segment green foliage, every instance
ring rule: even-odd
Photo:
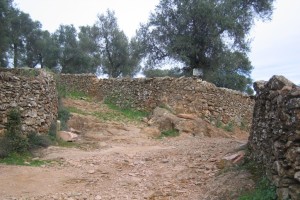
[[[48,135],[51,141],[55,141],[56,140],[57,128],[57,124],[55,119],[51,124],[48,132]]]
[[[21,126],[21,115],[19,110],[17,109],[13,109],[9,111],[8,116],[8,120],[5,126],[6,129],[4,137],[2,143],[6,148],[6,153],[10,154],[10,153],[14,152],[19,153],[27,152],[29,147],[28,138],[22,133]]]
[[[73,99],[82,100],[90,101],[92,100],[91,97],[88,96],[88,95],[81,91],[77,90],[68,90],[66,93],[66,97]]]
[[[59,83],[59,80],[56,80],[56,87],[58,95],[58,120],[60,120],[61,124],[61,128],[62,130],[66,130],[68,128],[67,125],[67,121],[68,121],[70,117],[70,113],[64,106],[62,100],[62,98],[64,98],[68,96],[68,94],[67,90],[65,86]],[[55,121],[54,123],[53,121],[53,127],[54,125]],[[55,125],[56,127],[56,124]]]
[[[51,161],[47,161],[35,159],[31,158],[33,157],[28,153],[19,154],[17,153],[12,153],[7,156],[7,157],[0,159],[0,163],[6,164],[9,165],[18,165],[35,166],[39,166],[48,164]]]
[[[243,119],[241,122],[240,129],[244,131],[248,130],[248,128],[247,124]]]
[[[224,130],[228,132],[233,132],[234,130],[234,123],[232,122],[230,122],[224,126],[223,127]]]
[[[255,162],[250,160],[246,160],[244,164],[241,167],[241,169],[245,169],[249,171],[253,176],[252,177],[256,183],[256,186],[254,190],[246,192],[243,194],[237,199],[241,200],[275,200],[277,199],[276,192],[276,187],[269,181],[264,172],[266,172],[265,171],[264,167],[259,164]]]
[[[135,120],[136,121],[140,120],[145,117],[149,115],[149,113],[145,111],[132,109],[132,105],[133,103],[129,100],[122,100],[122,107],[117,106],[116,103],[118,100],[118,98],[116,97],[107,97],[104,101],[105,104],[111,109],[119,112],[125,117],[131,120]]]
[[[256,187],[254,191],[249,192],[239,197],[238,200],[275,200],[277,199],[276,192],[276,187],[272,185],[268,179],[264,177],[265,178],[262,178]]]
[[[68,129],[67,124],[67,122],[70,118],[70,113],[65,107],[61,106],[59,106],[58,113],[58,120],[60,120],[61,124],[61,128],[62,130],[66,130]]]
[[[179,136],[179,131],[175,129],[170,129],[172,130],[162,131],[160,136],[159,137],[160,139],[164,137],[175,137]]]
[[[216,127],[218,128],[222,128],[223,126],[223,124],[219,116],[216,122]]]
[[[28,147],[30,150],[39,148],[44,147],[44,148],[49,146],[51,145],[51,141],[47,135],[38,135],[38,134],[34,132],[30,132],[32,133],[29,133],[27,137],[28,139],[29,147]]]
[[[8,121],[6,125],[6,131],[4,137],[0,139],[0,163],[12,164],[17,165],[25,165],[38,166],[46,163],[38,160],[33,160],[31,155],[29,151],[41,147],[47,147],[50,143],[50,139],[46,136],[38,135],[35,133],[30,133],[27,137],[22,133],[21,128],[21,115],[19,109],[12,109],[8,114]]]
[[[38,70],[29,68],[22,68],[25,70],[21,70],[20,73],[21,76],[29,77],[33,77],[33,78],[38,76],[40,73]]]
[[[101,119],[106,120],[120,120],[125,121],[123,120],[139,121],[144,117],[148,116],[149,113],[144,111],[136,110],[132,108],[133,103],[131,100],[125,99],[124,100],[120,97],[122,99],[118,99],[118,97],[114,95],[112,95],[105,98],[104,103],[111,109],[116,112],[108,113],[102,113],[98,112],[92,113],[96,116]],[[117,102],[122,102],[121,106],[117,106]]]
[[[84,44],[85,40],[84,40],[88,33],[84,32],[80,34],[81,41],[79,43],[78,39],[78,34],[76,28],[72,25],[61,25],[57,31],[52,35],[55,41],[59,48],[59,52],[58,63],[61,67],[61,73],[95,73],[99,64],[100,63],[95,60],[99,59],[96,50],[91,55],[88,49],[83,49],[88,46]]]
[[[67,95],[67,93],[66,86],[64,85],[58,83],[60,82],[56,81],[56,88],[58,95],[59,100],[61,100],[61,99],[66,97]]]
[[[0,138],[0,158],[4,158],[8,156],[11,152],[10,146],[10,142],[8,138],[4,137],[2,138]]]
[[[89,113],[80,109],[79,109],[75,107],[67,107],[66,109],[71,113],[75,113],[83,115],[88,115]]]
[[[125,97],[124,95],[120,95],[123,93],[119,91],[115,91],[112,93],[104,99],[104,103],[108,105],[110,108],[115,110],[122,109],[131,109],[133,107],[134,103],[134,99],[133,99],[130,97]]]
[[[143,47],[145,57],[152,66],[159,64],[167,59],[174,59],[184,64],[183,69],[186,75],[192,75],[192,70],[196,68],[203,69],[204,74],[203,78],[212,82],[219,86],[226,87],[242,91],[248,91],[251,83],[250,75],[252,67],[247,55],[249,48],[248,36],[255,17],[266,19],[272,14],[272,4],[274,0],[251,0],[246,2],[242,0],[229,1],[209,0],[186,1],[178,0],[161,0],[155,11],[151,16],[148,23],[141,26],[137,34],[137,37]]]
[[[113,11],[107,10],[107,12],[98,16],[98,20],[95,26],[99,34],[98,35],[96,42],[100,48],[99,47],[99,52],[101,52],[101,58],[102,72],[112,78],[130,76],[128,77],[133,77],[140,69],[139,65],[141,58],[140,49],[139,51],[140,46],[137,40],[134,38],[129,42],[124,32],[120,30],[117,23],[117,19]]]
[[[233,132],[234,130],[234,124],[231,120],[229,123],[225,124],[222,123],[224,122],[222,122],[220,117],[218,117],[215,123],[215,125],[217,128],[221,128],[226,131],[229,132]]]

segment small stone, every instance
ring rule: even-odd
[[[128,175],[130,176],[134,176],[133,177],[137,175],[133,173],[129,173]]]
[[[99,143],[100,147],[107,147],[108,146],[107,143],[103,142],[101,142]]]
[[[300,182],[300,171],[299,171],[295,173],[294,176],[295,179]]]
[[[103,198],[99,195],[98,194],[95,198],[95,200],[101,200]]]
[[[89,170],[88,173],[90,174],[94,174],[95,172],[95,170]]]
[[[160,162],[165,163],[167,163],[170,162],[166,159],[164,159]]]

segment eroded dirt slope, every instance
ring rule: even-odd
[[[217,163],[225,155],[246,142],[242,139],[217,137],[213,138],[203,137],[196,137],[192,135],[184,134],[174,138],[155,139],[143,132],[144,123],[126,121],[118,118],[114,121],[108,121],[90,114],[97,111],[100,113],[113,112],[103,104],[69,99],[64,102],[66,106],[77,108],[85,112],[80,114],[74,113],[69,126],[81,131],[77,148],[66,148],[53,146],[38,152],[37,156],[46,160],[53,160],[50,164],[40,167],[12,166],[0,165],[0,199],[57,199],[79,200],[84,199],[98,200],[103,199],[147,199],[151,200],[160,199],[194,200],[207,199],[236,199],[238,193],[244,188],[254,187],[248,173],[243,171],[237,171],[221,172],[217,167]]]

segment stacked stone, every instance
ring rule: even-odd
[[[277,192],[279,199],[291,199],[296,200],[300,199],[300,88],[282,76],[273,76],[268,82],[262,81],[257,82],[253,85],[256,92],[252,128],[249,139],[249,144],[252,158],[260,162],[265,166],[268,177],[273,181],[277,188]]]
[[[22,130],[26,133],[32,132],[41,133],[47,133],[52,122],[57,116],[57,108],[58,104],[56,88],[56,84],[53,76],[42,70],[26,69],[22,69],[24,73],[27,70],[24,74],[21,69],[2,69],[0,72],[0,123],[1,127],[4,127],[7,120],[7,115],[10,110],[17,107],[21,112]]]
[[[221,121],[226,124],[232,122],[250,129],[251,125],[254,102],[249,96],[239,92],[223,88],[218,88],[213,84],[194,78],[174,78],[166,77],[162,78],[112,79],[102,79],[98,80],[95,75],[80,75],[62,74],[60,80],[69,90],[78,90],[84,92],[100,99],[107,99],[111,100],[120,107],[131,107],[140,110],[146,110],[150,111],[159,106],[168,107],[178,113],[186,113],[195,114],[204,119],[211,122]]]

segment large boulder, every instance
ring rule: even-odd
[[[77,140],[78,140],[78,135],[74,133],[65,131],[59,131],[57,136],[64,141],[69,142],[73,142]]]
[[[213,126],[207,122],[200,118],[194,115],[190,114],[186,114],[184,113],[175,115],[167,109],[158,107],[154,109],[154,110],[148,122],[148,126],[158,128],[160,132],[174,129],[178,130],[180,134],[184,133],[186,134],[190,134],[194,136],[223,137],[232,137],[224,131]],[[154,131],[154,129],[150,129],[146,131],[150,135],[157,134],[157,131]]]

